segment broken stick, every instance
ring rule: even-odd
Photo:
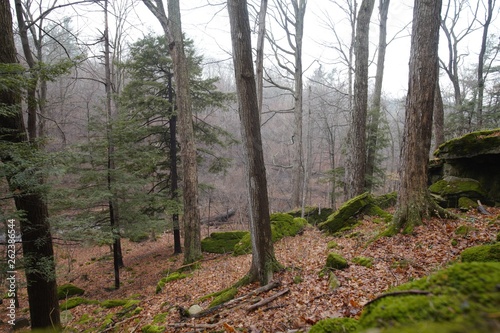
[[[287,288],[275,294],[247,308],[247,312],[255,311],[257,309],[262,306],[267,304],[271,302],[277,298],[289,292],[290,290],[291,289]]]

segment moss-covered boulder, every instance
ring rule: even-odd
[[[276,242],[284,237],[289,236],[294,236],[301,232],[307,224],[306,220],[302,218],[295,218],[291,215],[286,213],[274,213],[270,215],[272,238],[273,242]],[[241,240],[234,246],[233,253],[234,256],[251,253],[252,250],[251,245],[251,238],[250,234],[248,234],[243,236]]]
[[[500,154],[500,128],[498,129],[488,130],[472,132],[460,137],[448,141],[439,146],[439,148],[435,151],[434,155],[442,159],[449,160],[447,159],[469,158],[481,155],[491,155]]]
[[[201,242],[202,251],[212,253],[229,253],[233,251],[235,246],[245,235],[249,235],[249,231],[230,231],[228,232],[214,232],[208,237],[203,239]]]
[[[328,254],[326,261],[325,269],[330,270],[334,270],[339,269],[339,270],[347,268],[349,266],[347,260],[339,254],[334,252],[332,252]]]
[[[441,174],[444,176],[454,176],[462,178],[470,178],[479,181],[482,187],[487,194],[487,200],[482,202],[491,205],[495,203],[500,203],[500,174],[498,171],[498,165],[500,165],[500,128],[491,130],[479,131],[467,134],[461,137],[450,140],[442,144],[434,154],[442,163]]]
[[[461,258],[462,262],[500,262],[500,243],[496,243],[489,245],[482,245],[468,248],[461,252]]]
[[[492,327],[500,327],[500,320],[497,315],[500,304],[500,263],[494,262],[480,263],[475,262],[471,263],[458,263],[424,278],[404,284],[392,290],[401,293],[381,298],[365,307],[359,322],[360,331],[376,328],[378,332],[406,332],[410,333],[425,332],[443,332],[447,333],[458,332],[491,332]],[[411,290],[425,291],[429,294],[420,294],[410,293]]]
[[[469,210],[478,208],[478,203],[470,198],[466,197],[460,197],[458,200],[458,208],[462,211],[469,211]]]
[[[328,216],[329,216],[335,211],[331,208],[310,207],[306,207],[304,211],[304,217],[310,225],[316,225],[327,220]],[[301,217],[302,213],[302,209],[296,209],[286,213],[294,217]]]
[[[62,302],[61,301],[60,308],[62,310],[68,310],[73,308],[79,305],[84,304],[89,304],[89,300],[85,299],[86,298],[78,297],[79,296],[75,297],[69,298],[68,299]]]
[[[461,197],[466,197],[472,200],[480,200],[484,201],[486,197],[486,193],[482,187],[479,181],[469,178],[463,178],[451,176],[447,176],[433,184],[429,187],[429,191],[437,197],[440,205],[445,208],[459,208],[458,202]]]
[[[344,203],[339,209],[329,216],[327,220],[319,224],[318,227],[322,230],[333,233],[352,228],[358,221],[358,216],[367,215],[378,216],[383,217],[386,221],[390,221],[392,217],[391,215],[383,210],[375,204],[375,198],[366,192]],[[386,200],[381,199],[381,203]]]
[[[68,284],[64,284],[57,287],[57,291],[58,299],[60,300],[68,298],[75,296],[80,296],[84,294],[84,289],[78,287],[70,283],[66,283]]]
[[[397,192],[393,192],[389,193],[377,196],[374,197],[374,204],[382,209],[386,209],[395,206],[397,199]]]

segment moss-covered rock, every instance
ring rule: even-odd
[[[465,249],[461,254],[461,260],[464,262],[500,262],[500,243],[496,243],[489,245],[482,245],[469,248]]]
[[[472,227],[467,225],[461,225],[455,229],[455,234],[458,235],[466,236],[472,229]]]
[[[500,154],[500,129],[495,129],[491,130],[478,131],[469,133],[461,137],[450,140],[440,145],[438,149],[434,152],[434,156],[444,159],[468,158],[480,155],[486,155]]]
[[[160,293],[168,282],[186,278],[187,277],[191,274],[187,274],[177,271],[174,272],[169,274],[161,279],[160,280],[157,284],[156,290],[156,294]]]
[[[105,308],[112,308],[121,306],[125,308],[129,308],[135,306],[140,302],[139,300],[127,299],[112,299],[108,300],[105,300],[101,302],[100,303],[101,306]]]
[[[339,209],[329,216],[327,220],[319,224],[318,227],[322,230],[327,231],[330,233],[334,233],[352,228],[358,221],[358,216],[365,215],[371,215],[380,216],[389,221],[391,220],[392,216],[376,205],[373,197],[367,192],[366,192],[344,203]]]
[[[459,198],[464,197],[470,198],[472,200],[483,200],[486,198],[486,194],[479,181],[469,178],[464,178],[448,176],[433,184],[429,187],[429,191],[443,200],[439,200],[440,205],[446,208],[452,207],[454,208],[458,208],[458,202]]]
[[[316,225],[327,220],[328,216],[332,214],[335,211],[331,208],[309,207],[305,207],[304,213],[304,217],[310,225]],[[301,217],[302,213],[302,209],[296,209],[286,213],[294,217]]]
[[[386,209],[395,206],[397,199],[397,192],[393,192],[385,194],[373,197],[374,203],[374,204],[382,209]]]
[[[212,253],[218,253],[222,254],[225,253],[229,253],[233,251],[236,244],[241,241],[242,238],[250,232],[247,231],[231,231],[227,232],[217,232],[211,233],[210,237],[205,238],[201,242],[202,251]]]
[[[358,327],[358,321],[354,319],[350,318],[331,318],[327,319],[321,320],[311,327],[308,333],[347,333],[356,331]]]
[[[471,198],[465,197],[460,197],[458,200],[458,208],[462,211],[467,211],[472,209],[476,209],[478,206],[477,201],[472,200]]]
[[[442,332],[441,330],[421,330],[422,327],[430,326],[439,327],[459,327],[464,323],[469,323],[470,327],[489,325],[485,320],[490,313],[497,313],[500,303],[500,291],[497,287],[500,283],[500,263],[491,262],[485,263],[458,263],[424,278],[404,284],[394,289],[395,291],[415,290],[428,291],[428,295],[400,294],[382,298],[365,307],[359,322],[361,329],[382,328],[381,332]],[[465,330],[443,330],[443,332],[469,332]],[[497,317],[496,325],[500,324]]]
[[[75,296],[80,296],[84,294],[84,289],[78,287],[70,283],[66,283],[68,284],[64,284],[57,287],[57,291],[58,299],[60,300]]]
[[[347,260],[339,254],[334,252],[332,252],[328,254],[326,262],[325,269],[330,270],[334,270],[339,269],[339,270],[347,268],[349,266]]]
[[[295,218],[289,214],[285,213],[274,213],[270,215],[272,238],[273,242],[277,242],[284,237],[289,236],[294,236],[304,229],[307,224],[306,220],[302,218]],[[240,241],[234,246],[233,253],[234,256],[251,253],[251,237],[249,233],[244,235]]]

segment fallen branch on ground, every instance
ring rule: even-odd
[[[365,307],[370,304],[380,299],[391,296],[408,295],[430,295],[431,293],[427,291],[419,290],[406,290],[402,291],[396,291],[383,294],[382,294],[371,300],[367,302],[364,306]]]
[[[247,307],[247,312],[250,312],[255,310],[262,306],[267,304],[271,302],[277,298],[289,292],[291,290],[287,288],[286,289],[275,294],[253,305],[248,308]]]
[[[218,305],[204,310],[198,313],[188,316],[194,318],[199,318],[204,317],[222,309],[228,309],[233,307],[251,297],[259,294],[263,292],[266,292],[275,288],[281,285],[281,281],[273,281],[268,284],[264,286],[257,288],[246,294],[239,297]],[[185,309],[180,308],[180,311],[185,310],[180,313],[188,313]]]

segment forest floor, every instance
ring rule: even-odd
[[[182,320],[177,307],[188,308],[195,303],[205,308],[210,300],[199,302],[200,297],[230,287],[248,272],[252,255],[239,256],[206,254],[199,269],[193,271],[191,276],[168,283],[160,293],[155,293],[157,283],[168,270],[172,271],[182,266],[182,255],[173,256],[173,235],[162,235],[155,240],[140,243],[122,242],[125,266],[121,274],[122,287],[118,290],[112,290],[114,280],[112,263],[108,247],[84,247],[80,245],[66,245],[58,243],[56,249],[58,264],[58,284],[73,283],[85,290],[84,299],[101,301],[111,299],[137,299],[142,311],[131,316],[124,315],[122,307],[106,309],[99,304],[83,304],[63,313],[65,332],[140,332],[145,325],[154,323],[165,328],[164,332],[186,332],[203,331],[244,332],[292,332],[300,329],[305,330],[319,320],[331,317],[356,317],[360,315],[364,305],[391,287],[429,274],[458,259],[460,252],[467,247],[494,241],[500,229],[500,208],[488,208],[493,215],[480,215],[476,212],[460,213],[460,219],[454,220],[431,219],[425,221],[425,225],[416,228],[413,235],[399,235],[374,239],[385,226],[370,217],[365,217],[362,223],[341,237],[326,235],[313,226],[308,226],[302,235],[285,238],[275,244],[276,257],[285,268],[273,277],[281,283],[279,287],[258,296],[266,298],[281,291],[290,290],[272,302],[254,311],[247,312],[250,303],[244,302],[230,309],[224,309],[202,318]],[[329,287],[328,276],[320,277],[319,273],[325,265],[327,254],[332,251],[338,252],[347,259],[350,265],[347,269],[335,271],[340,286],[334,290]],[[373,266],[369,268],[352,263],[352,259],[359,256],[373,258]],[[29,316],[24,288],[20,292],[21,307],[17,316]],[[236,297],[246,294],[259,286],[253,284],[240,288]],[[1,308],[0,315],[1,323],[0,330],[7,330],[5,307]],[[336,249],[328,249],[327,243],[333,240],[339,245]],[[467,226],[465,235],[455,233],[460,226]]]

